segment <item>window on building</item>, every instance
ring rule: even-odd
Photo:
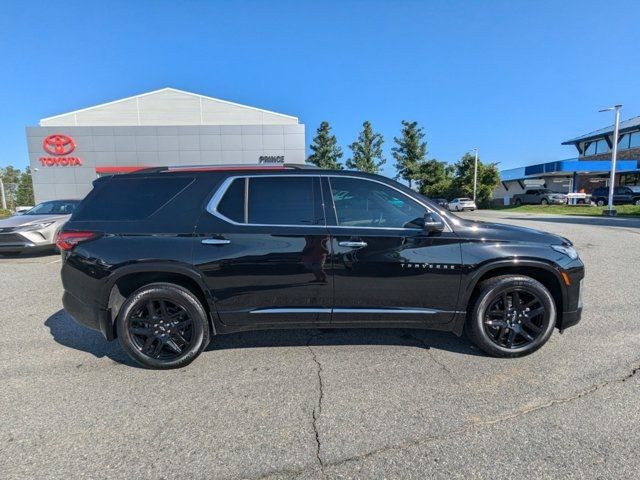
[[[640,148],[640,132],[634,132],[629,135],[629,148]]]
[[[610,148],[606,140],[605,139],[601,139],[596,142],[596,154],[599,154],[606,153],[610,152]]]
[[[629,142],[630,136],[629,134],[625,134],[621,139],[618,144],[618,150],[625,150],[629,148]]]
[[[330,182],[339,226],[360,227],[403,228],[422,228],[420,223],[426,212],[425,208],[408,197],[389,187],[375,182],[353,178],[333,177]]]
[[[596,142],[590,142],[586,147],[584,153],[585,156],[594,155],[596,154]]]

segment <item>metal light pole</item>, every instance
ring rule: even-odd
[[[473,149],[475,153],[474,170],[474,174],[473,193],[473,199],[474,203],[476,202],[477,184],[477,176],[478,156],[478,149],[477,147],[473,148]]]
[[[2,209],[5,210],[6,210],[6,200],[4,186],[2,178],[0,176],[0,194]]]
[[[622,106],[619,104],[612,107],[600,110],[600,112],[615,111],[615,117],[614,132],[612,150],[612,156],[610,174],[610,181],[608,199],[608,205],[607,209],[603,211],[603,215],[608,216],[614,216],[618,213],[614,208],[614,202],[613,202],[615,178],[617,157],[618,142],[619,136],[620,110]]]

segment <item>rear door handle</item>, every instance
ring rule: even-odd
[[[206,239],[202,239],[201,243],[207,245],[224,245],[229,244],[232,242],[230,240],[224,239],[219,239],[210,238]]]
[[[341,241],[340,240],[339,245],[345,247],[353,247],[360,248],[365,247],[369,244],[363,241]]]

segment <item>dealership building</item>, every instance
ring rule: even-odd
[[[571,146],[577,154],[577,157],[556,161],[534,164],[522,167],[501,171],[500,176],[501,184],[494,192],[494,199],[508,203],[514,194],[522,193],[528,188],[540,186],[561,193],[581,192],[592,193],[596,188],[609,185],[611,169],[613,138],[613,125],[562,142],[563,145]],[[620,123],[617,161],[616,166],[615,185],[640,185],[640,117],[634,117]]]
[[[57,199],[82,198],[91,190],[93,181],[99,176],[130,172],[147,167],[184,165],[283,163],[305,163],[305,128],[296,117],[170,88],[159,90],[42,119],[37,126],[26,128],[30,164],[36,202]]]

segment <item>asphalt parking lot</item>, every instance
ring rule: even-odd
[[[449,334],[403,329],[250,332],[215,338],[208,350],[185,370],[148,371],[133,366],[115,343],[106,343],[99,334],[77,326],[62,310],[58,256],[31,256],[0,260],[0,386],[0,478],[7,478],[306,478],[635,478],[640,470],[640,369],[640,268],[640,220],[574,218],[475,211],[463,216],[528,226],[558,233],[573,240],[586,265],[583,322],[560,335],[556,331],[546,346],[527,358],[507,360],[485,357],[465,340]]]

